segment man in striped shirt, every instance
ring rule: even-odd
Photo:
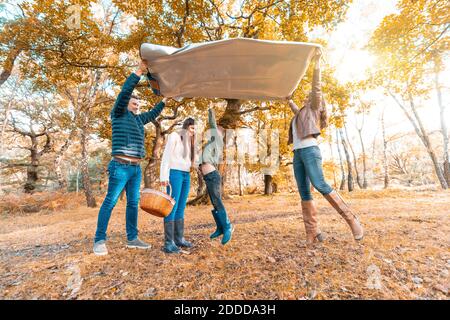
[[[148,67],[146,61],[141,61],[139,68],[127,78],[116,100],[111,112],[112,132],[112,159],[108,166],[109,181],[107,194],[103,202],[98,215],[97,229],[95,235],[93,252],[97,255],[104,255],[108,253],[106,246],[106,232],[111,213],[123,189],[125,189],[127,198],[126,217],[127,248],[149,249],[149,245],[138,238],[137,220],[138,216],[138,206],[140,193],[141,173],[140,161],[145,157],[144,139],[145,135],[144,126],[158,117],[165,105],[167,98],[162,99],[156,106],[147,112],[139,113],[140,102],[138,97],[132,94],[142,75],[148,74]]]

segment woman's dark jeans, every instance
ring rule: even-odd
[[[221,178],[221,177],[217,170],[214,171],[207,174],[203,177],[206,184],[206,187],[213,206],[216,211],[225,211],[225,209],[224,205],[222,201]]]
[[[322,158],[320,150],[318,146],[310,146],[312,147],[303,148],[294,150],[294,156],[293,163],[294,173],[301,199],[304,201],[313,200],[310,185],[311,183],[322,195],[326,195],[332,192],[334,190],[327,183],[324,178],[322,167]]]

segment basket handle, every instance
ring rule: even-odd
[[[169,181],[168,185],[169,189],[169,196],[172,197],[172,187]],[[165,193],[165,190],[164,191]]]

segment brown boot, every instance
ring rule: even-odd
[[[313,200],[306,201],[301,201],[303,219],[305,227],[307,244],[311,244],[315,242],[323,242],[323,237],[320,231],[317,226],[317,221],[316,217],[317,213]]]
[[[334,190],[329,194],[324,196],[328,201],[346,221],[350,227],[355,240],[360,240],[364,237],[364,232],[362,227],[356,216],[354,215],[347,204],[343,200],[341,196]]]

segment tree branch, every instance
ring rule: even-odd
[[[46,132],[45,134],[46,138],[46,142],[42,150],[38,152],[38,156],[40,157],[44,154],[49,152],[50,150],[51,152],[51,139],[48,133]]]
[[[267,107],[261,107],[259,106],[245,110],[237,112],[235,113],[240,115],[244,114],[260,110],[262,111],[263,110],[270,110],[271,108],[271,106]]]
[[[177,104],[173,110],[173,115],[171,116],[161,116],[159,117],[159,121],[168,120],[175,120],[177,118],[179,109],[184,103],[185,102],[180,102],[182,103]]]
[[[450,22],[445,29],[441,32],[436,39],[435,39],[423,49],[418,53],[411,59],[409,61],[410,63],[415,60],[418,56],[425,52],[435,43],[445,34],[450,27]]]
[[[169,125],[169,128],[163,131],[160,132],[162,133],[160,134],[165,135],[171,132],[175,126],[179,125],[180,123],[181,125],[181,121],[175,121],[175,123],[174,121],[170,127]]]

